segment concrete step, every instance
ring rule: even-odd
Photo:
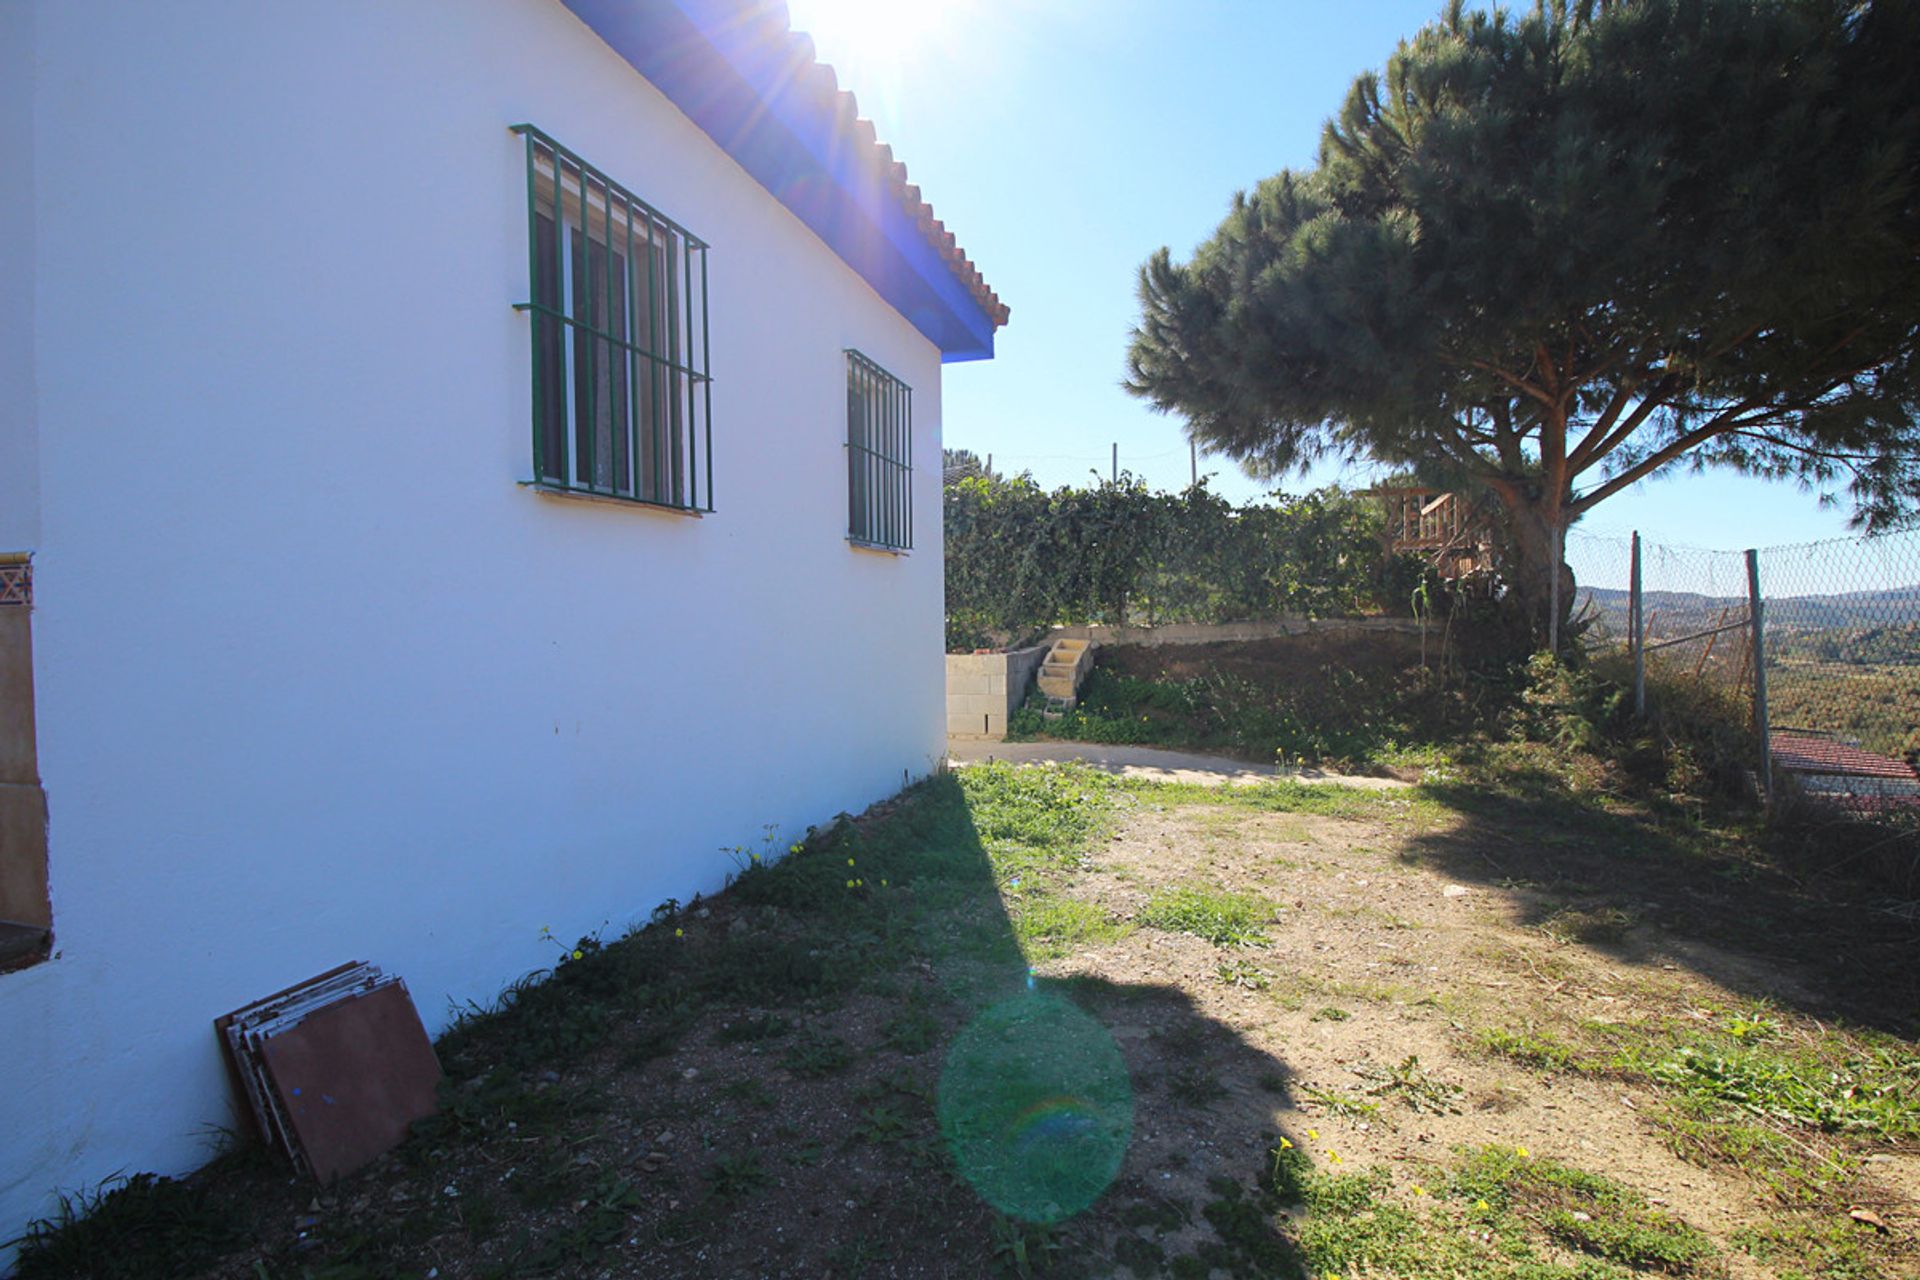
[[[1072,707],[1076,702],[1078,686],[1091,666],[1091,642],[1079,639],[1059,639],[1051,645],[1037,674],[1036,684],[1040,692],[1049,699],[1050,711],[1057,712]]]

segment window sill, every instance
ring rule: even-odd
[[[912,555],[911,548],[903,548],[865,541],[850,537],[845,540],[851,549],[868,553],[903,558]]]
[[[573,489],[538,481],[521,480],[516,482],[522,487],[546,497],[564,500],[603,504],[666,515],[700,519],[711,513],[699,508],[679,507],[625,496]]]

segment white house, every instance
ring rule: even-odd
[[[0,913],[0,1238],[116,1171],[182,1172],[207,1158],[209,1129],[235,1117],[210,1021],[235,1006],[353,958],[404,975],[430,1027],[553,957],[540,935],[610,931],[723,882],[722,849],[855,811],[934,769],[943,751],[940,364],[989,356],[1004,309],[774,0],[175,0],[3,0],[0,9]]]

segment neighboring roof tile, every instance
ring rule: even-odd
[[[1789,771],[1866,778],[1875,778],[1912,783],[1920,780],[1913,766],[1898,758],[1871,752],[1827,736],[1808,732],[1784,729],[1772,731],[1771,748],[1776,764]]]

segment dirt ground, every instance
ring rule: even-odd
[[[1555,939],[1530,923],[1558,898],[1525,888],[1466,885],[1407,859],[1405,826],[1353,819],[1149,804],[1133,816],[1067,890],[1131,920],[1158,884],[1200,882],[1257,893],[1279,904],[1264,943],[1225,952],[1198,937],[1147,929],[1057,962],[1047,972],[1091,975],[1120,984],[1181,989],[1204,1019],[1233,1030],[1236,1060],[1264,1059],[1262,1072],[1222,1070],[1220,1105],[1144,1115],[1133,1163],[1146,1172],[1184,1152],[1200,1154],[1163,1181],[1174,1195],[1204,1197],[1207,1177],[1228,1168],[1262,1129],[1285,1131],[1355,1171],[1387,1164],[1402,1180],[1443,1164],[1455,1146],[1500,1143],[1620,1180],[1722,1241],[1775,1212],[1740,1170],[1684,1161],[1652,1118],[1663,1104],[1647,1086],[1572,1074],[1534,1073],[1481,1051],[1470,1034],[1479,1027],[1625,1022],[1676,1013],[1708,1024],[1751,999],[1694,972],[1705,944],[1683,945],[1651,928],[1636,928],[1611,952]],[[1852,1196],[1908,1231],[1920,1229],[1920,1155],[1911,1146],[1878,1154]],[[1408,1059],[1456,1100],[1420,1111],[1386,1104],[1374,1117],[1343,1115],[1308,1092],[1364,1098],[1383,1071]],[[1154,1078],[1176,1068],[1155,1024],[1116,1027],[1136,1077]],[[1799,976],[1749,965],[1752,986],[1790,992],[1804,986]],[[1733,1250],[1725,1260],[1731,1276],[1774,1276],[1779,1272]],[[1221,979],[1222,960],[1246,973],[1252,984]]]

